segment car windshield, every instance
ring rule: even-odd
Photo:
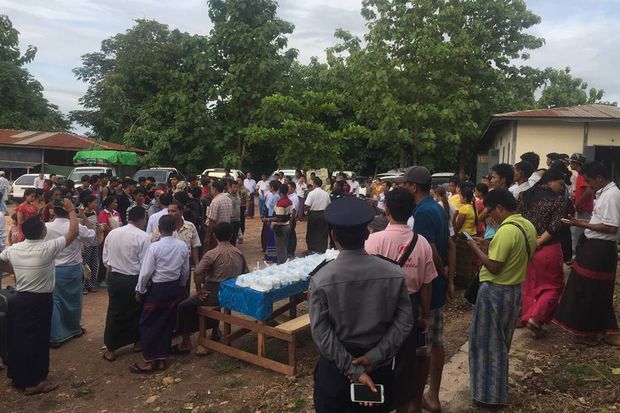
[[[73,170],[67,178],[68,179],[79,183],[81,180],[82,176],[88,175],[89,177],[93,175],[95,175],[99,176],[100,173],[103,172],[101,169],[81,169],[79,170]]]
[[[165,183],[167,180],[167,171],[163,170],[154,170],[148,169],[146,170],[139,170],[134,176],[134,180],[137,180],[136,181],[141,177],[142,177],[146,178],[151,177],[155,178],[156,183]]]
[[[36,175],[23,175],[21,176],[15,180],[14,184],[17,185],[27,185],[34,186],[34,179],[38,176]]]

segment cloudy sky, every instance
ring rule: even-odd
[[[30,72],[44,85],[46,97],[64,112],[79,108],[78,100],[87,87],[73,76],[72,69],[80,65],[80,55],[98,50],[102,40],[131,27],[135,18],[154,19],[189,33],[207,34],[211,28],[205,0],[0,0],[0,13],[7,14],[21,34],[20,38],[22,49],[31,44],[38,48],[37,58],[29,66]],[[617,36],[618,20],[620,16],[620,0],[528,0],[528,7],[542,18],[542,23],[532,29],[533,33],[546,39],[545,47],[532,52],[529,64],[538,67],[571,67],[574,75],[584,78],[591,86],[605,89],[607,100],[620,101],[620,77],[616,71],[620,66],[620,41]],[[295,24],[295,31],[290,38],[289,45],[299,50],[301,60],[307,62],[311,56],[323,57],[325,49],[334,44],[333,32],[340,27],[359,35],[365,34],[365,24],[360,14],[361,0],[280,0],[279,16]]]

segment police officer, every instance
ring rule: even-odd
[[[367,225],[374,217],[374,210],[363,200],[353,197],[345,197],[332,202],[326,210],[325,215],[331,234],[340,253],[337,258],[316,271],[310,282],[309,308],[312,336],[320,351],[320,357],[315,372],[314,399],[315,408],[318,413],[375,412],[389,412],[391,408],[393,375],[392,360],[413,326],[413,314],[401,268],[391,262],[366,254],[364,244],[369,234]],[[376,391],[375,383],[384,385],[385,403],[363,407],[351,401],[350,382],[366,384],[372,391]]]

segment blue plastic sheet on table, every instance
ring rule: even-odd
[[[306,291],[309,285],[309,279],[290,284],[277,289],[265,292],[261,292],[245,287],[236,286],[236,278],[232,278],[220,283],[219,296],[219,300],[220,306],[246,315],[258,320],[264,320],[269,319],[273,311],[273,304],[276,302]]]

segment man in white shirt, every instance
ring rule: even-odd
[[[516,199],[519,199],[519,195],[523,192],[527,191],[530,188],[529,179],[534,172],[533,166],[527,161],[522,161],[514,164],[514,177],[515,183],[508,189]]]
[[[609,172],[600,162],[593,162],[583,165],[580,173],[585,179],[590,188],[597,194],[592,215],[589,221],[575,218],[569,220],[569,225],[586,228],[577,245],[576,256],[556,313],[554,322],[576,336],[579,343],[593,345],[599,343],[599,336],[603,335],[603,341],[614,346],[620,346],[620,334],[613,303],[618,257],[617,243],[620,238],[620,190],[612,180]]]
[[[264,217],[266,213],[266,205],[265,198],[269,190],[269,182],[267,179],[267,175],[263,174],[260,181],[257,184],[257,188],[259,199],[259,213],[261,217]]]
[[[153,232],[157,228],[159,221],[163,216],[168,215],[168,207],[173,200],[173,197],[169,194],[165,194],[161,195],[159,199],[159,203],[162,207],[161,211],[149,216],[149,218],[146,230],[147,235],[152,236]]]
[[[9,181],[5,177],[5,171],[0,171],[0,212],[7,212],[6,203],[8,200],[10,189],[10,185]]]
[[[83,223],[79,225],[79,233],[78,238],[64,249],[55,259],[55,267],[54,308],[52,316],[52,325],[50,337],[50,347],[57,348],[72,338],[83,336],[85,331],[81,325],[83,289],[83,274],[82,241],[94,243],[96,232],[92,224],[82,212],[81,219]],[[64,210],[62,200],[54,200],[54,211],[55,217],[54,221],[46,223],[47,233],[45,240],[51,240],[59,237],[67,232],[70,224],[68,213]]]
[[[22,242],[12,245],[0,253],[0,260],[10,262],[16,277],[16,294],[13,308],[15,319],[20,321],[13,326],[12,337],[9,343],[8,378],[12,379],[15,387],[25,390],[26,395],[44,393],[54,390],[58,386],[47,382],[49,367],[49,344],[53,306],[53,293],[55,281],[55,271],[54,260],[78,235],[78,221],[72,201],[65,198],[63,206],[69,217],[68,231],[57,238],[45,242],[46,226],[37,215],[22,223],[22,231],[26,239]]]
[[[328,226],[325,217],[325,210],[331,201],[329,194],[322,189],[322,180],[316,176],[307,184],[310,191],[307,196],[304,204],[308,217],[308,221],[306,239],[307,246],[309,251],[323,253],[326,251],[328,242]]]
[[[33,184],[35,189],[43,189],[45,181],[45,176],[43,172],[40,172],[36,178],[35,176],[34,182]]]
[[[243,186],[249,191],[250,199],[249,205],[246,213],[248,218],[254,218],[254,197],[257,189],[257,185],[256,180],[252,179],[252,175],[249,171],[246,175],[246,179],[244,179]]]
[[[144,208],[134,208],[129,211],[128,224],[113,230],[109,233],[104,242],[102,259],[105,265],[109,269],[107,290],[109,297],[104,337],[104,343],[107,350],[102,357],[108,361],[114,361],[116,357],[115,351],[130,344],[134,344],[134,349],[137,349],[140,340],[139,321],[142,309],[142,305],[135,300],[135,288],[137,284],[141,266],[147,250],[150,244],[150,237],[143,231],[146,221],[146,216]]]
[[[158,227],[162,238],[158,241],[150,244],[141,266],[138,282],[135,289],[136,300],[144,302],[139,324],[143,358],[146,363],[135,363],[129,367],[132,373],[147,373],[165,369],[170,350],[173,332],[177,317],[177,305],[182,297],[181,293],[188,281],[190,271],[187,246],[184,242],[174,238],[173,233],[176,226],[176,219],[171,215],[164,215],[159,221]]]
[[[300,199],[297,194],[296,191],[297,186],[295,182],[289,182],[288,186],[289,188],[288,197],[292,203],[291,209],[290,228],[288,245],[287,254],[289,258],[294,257],[297,246],[296,228],[296,224],[299,217],[298,212],[300,208]]]
[[[349,183],[350,189],[349,193],[356,197],[359,197],[360,188],[360,184],[357,180],[356,174],[351,174],[351,179],[347,181]]]

